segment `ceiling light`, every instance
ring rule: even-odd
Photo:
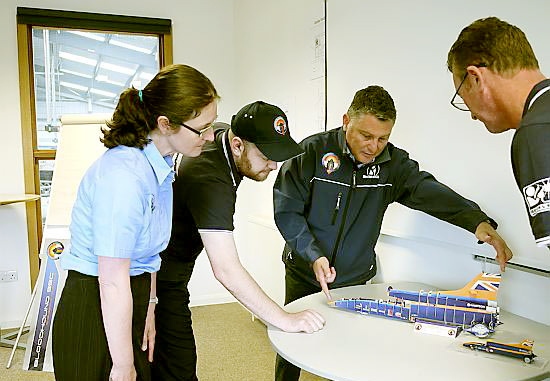
[[[118,95],[112,92],[92,88],[91,87],[90,92],[95,94],[109,97],[113,98],[117,96]]]
[[[130,68],[104,62],[101,62],[100,65],[101,68],[112,71],[129,75],[134,75],[135,73],[135,69]]]
[[[110,41],[109,39],[109,44],[140,52],[147,54],[151,54],[151,49],[148,49],[119,41],[111,39]]]
[[[141,72],[139,75],[139,77],[147,81],[149,81],[153,79],[155,75],[156,74],[152,74],[145,72]]]
[[[122,87],[126,87],[126,83],[119,82],[111,80],[109,78],[107,75],[99,74],[95,77],[95,80],[99,82],[106,83]]]
[[[90,66],[94,66],[97,64],[97,60],[88,58],[81,56],[62,51],[59,52],[59,57],[62,58],[72,61],[82,63]]]
[[[73,75],[89,79],[93,78],[92,77],[92,75],[90,75],[74,71],[65,69],[60,69],[60,71],[64,73]]]
[[[102,35],[94,33],[79,31],[68,31],[68,33],[70,33],[75,34],[80,36],[98,41],[103,42],[105,41],[105,37]]]
[[[60,81],[59,83],[60,85],[65,87],[74,89],[82,91],[88,91],[88,87],[72,83],[63,81]]]

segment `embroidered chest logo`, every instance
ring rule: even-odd
[[[284,118],[282,116],[278,116],[274,121],[274,127],[275,131],[281,135],[285,135],[287,130],[286,122]]]
[[[379,179],[380,167],[380,165],[372,165],[367,168],[365,174],[362,175],[363,179]]]
[[[322,157],[321,162],[327,173],[328,174],[330,174],[336,171],[340,166],[340,161],[339,157],[335,154],[331,152],[330,152],[328,153],[327,153]]]
[[[523,195],[528,208],[529,213],[531,217],[533,217],[540,213],[550,211],[550,178],[546,178],[538,180],[527,186],[523,188]]]

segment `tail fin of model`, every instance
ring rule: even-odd
[[[496,301],[498,289],[500,285],[501,278],[501,274],[484,273],[480,273],[461,289],[450,291],[439,291],[440,294],[470,297],[491,300]]]

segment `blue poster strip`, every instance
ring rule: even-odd
[[[28,370],[42,371],[43,367],[47,343],[52,322],[52,318],[56,296],[57,287],[59,279],[59,274],[54,260],[49,256],[46,257],[47,262],[42,289],[38,314],[29,362]]]

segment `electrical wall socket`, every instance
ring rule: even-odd
[[[0,269],[0,282],[8,282],[17,281],[18,277],[17,271],[15,270],[1,271]]]

